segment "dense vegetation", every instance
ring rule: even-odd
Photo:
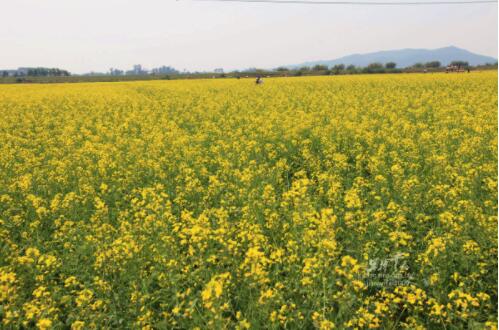
[[[249,79],[232,79],[48,85],[0,85],[0,323],[3,328],[76,329],[128,328],[271,329],[393,328],[424,329],[495,329],[497,318],[497,71],[456,75],[444,74],[380,75],[268,79],[258,87]]]
[[[372,74],[423,73],[429,73],[446,72],[446,67],[442,66],[440,62],[434,61],[424,63],[415,63],[413,66],[405,68],[397,68],[397,64],[393,62],[383,63],[372,63],[365,67],[356,67],[352,65],[346,66],[342,64],[331,66],[318,65],[311,67],[290,68],[280,67],[274,70],[256,69],[252,69],[248,71],[234,71],[226,73],[206,72],[179,72],[170,67],[165,67],[153,69],[151,73],[143,72],[139,74],[131,73],[128,70],[126,75],[122,70],[112,69],[109,74],[101,73],[95,73],[87,75],[74,75],[72,76],[68,73],[61,75],[36,75],[32,74],[15,76],[10,76],[6,75],[0,76],[0,83],[69,83],[92,82],[113,82],[126,81],[159,80],[196,79],[221,78],[234,78],[277,77],[308,76],[333,75]],[[450,65],[459,67],[461,71],[477,71],[492,70],[497,71],[497,63],[477,66],[470,66],[467,62],[459,61],[453,61]]]

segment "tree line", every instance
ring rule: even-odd
[[[7,77],[11,75],[15,77],[27,76],[36,77],[44,77],[53,76],[57,77],[59,76],[66,77],[71,75],[69,71],[57,68],[53,68],[37,67],[35,68],[28,68],[24,69],[12,70],[12,73],[6,70],[2,71],[2,77]]]
[[[271,70],[253,68],[242,71],[233,71],[225,73],[205,72],[180,72],[170,67],[163,67],[162,70],[154,70],[150,73],[137,75],[111,71],[107,74],[103,73],[97,73],[89,75],[71,75],[67,70],[40,68],[21,68],[17,70],[9,70],[10,72],[0,70],[0,83],[40,83],[102,81],[118,81],[176,79],[236,78],[263,77],[304,76],[358,74],[383,73],[424,72],[438,72],[447,71],[439,61],[431,61],[424,63],[416,63],[410,67],[398,68],[396,62],[389,62],[385,63],[375,62],[363,67],[351,65],[338,64],[331,66],[323,65],[305,66],[298,68],[279,67]],[[474,66],[469,65],[467,61],[452,61],[449,65],[453,66],[459,70],[465,70],[469,69],[478,70],[497,70],[497,62]],[[17,75],[11,74],[18,71]]]
[[[414,69],[433,70],[438,69],[443,67],[440,61],[430,61],[425,63],[419,62],[409,67],[403,68],[397,68],[397,63],[393,62],[382,63],[376,62],[371,63],[364,67],[359,67],[352,65],[337,64],[332,66],[318,64],[314,66],[305,66],[297,68],[280,67],[274,70],[283,74],[290,73],[297,76],[313,73],[320,73],[328,75],[331,74],[345,74],[368,73],[396,73],[408,71],[412,71]],[[471,67],[467,61],[453,61],[448,65],[466,69]],[[493,64],[486,64],[485,66],[497,66],[497,63]]]

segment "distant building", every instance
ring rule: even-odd
[[[32,68],[26,67],[19,67],[17,70],[17,74],[20,75],[24,76],[28,75],[29,70],[33,69]]]
[[[137,65],[134,65],[132,70],[129,70],[124,73],[127,75],[144,75],[148,73],[140,64],[135,64]]]
[[[25,67],[21,67],[16,70],[10,70],[12,69],[6,70],[0,70],[0,76],[26,76],[31,68]]]
[[[133,70],[134,74],[138,75],[142,73],[142,66],[139,64],[133,66]]]
[[[125,73],[121,70],[113,68],[110,68],[109,73],[112,76],[119,76],[124,74]]]
[[[17,72],[17,70],[0,70],[0,77],[7,77],[16,76]]]
[[[178,74],[179,72],[174,68],[170,66],[160,66],[162,67],[155,68],[151,70],[151,73],[154,74]]]

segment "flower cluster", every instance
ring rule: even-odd
[[[0,329],[138,329],[367,329],[495,329],[497,318],[497,71],[461,75],[419,74],[289,78],[270,79],[264,86],[255,87],[253,81],[232,79],[48,85],[3,85],[0,92]]]

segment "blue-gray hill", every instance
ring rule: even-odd
[[[433,61],[440,61],[442,65],[446,65],[453,61],[467,61],[471,66],[497,62],[497,58],[476,54],[461,48],[450,46],[448,47],[433,49],[406,49],[381,51],[363,54],[355,54],[342,57],[332,60],[323,60],[306,62],[299,64],[286,66],[290,68],[297,68],[305,66],[313,66],[317,64],[331,66],[338,64],[353,65],[360,67],[364,67],[371,63],[378,62],[382,63],[395,62],[399,68],[409,67],[417,63],[423,63]]]

